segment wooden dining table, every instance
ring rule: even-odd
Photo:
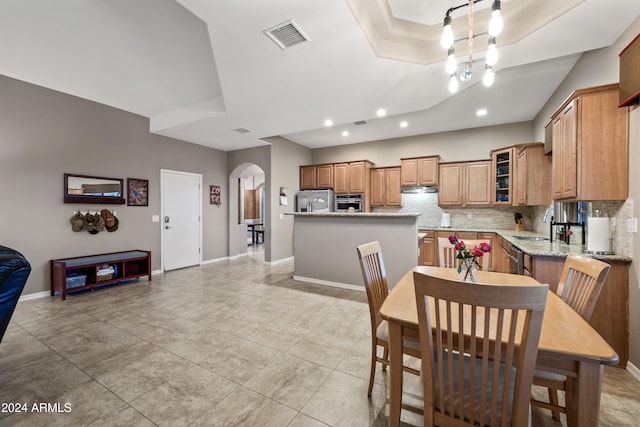
[[[567,379],[566,401],[567,415],[567,423],[569,427],[589,427],[598,425],[603,365],[612,365],[618,363],[618,355],[611,347],[584,319],[553,292],[549,290],[543,321],[536,362],[536,368],[565,375]],[[418,321],[413,272],[449,279],[460,280],[456,269],[439,267],[417,266],[405,274],[394,286],[385,300],[380,310],[381,317],[388,321],[389,339],[389,373],[390,377],[389,416],[389,426],[399,426],[402,400],[402,388],[403,362],[402,343],[403,337],[418,339]],[[479,271],[478,282],[487,284],[520,285],[540,283],[531,277],[519,275]]]

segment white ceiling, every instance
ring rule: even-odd
[[[260,139],[279,135],[312,148],[521,121],[532,120],[584,51],[610,46],[640,14],[640,0],[585,0],[521,40],[509,45],[498,44],[500,53],[495,84],[486,89],[480,81],[482,64],[475,67],[475,77],[452,96],[447,90],[448,77],[444,70],[445,51],[440,61],[429,65],[377,57],[348,3],[373,2],[389,9],[394,19],[403,20],[418,28],[425,25],[440,26],[447,8],[464,2],[444,0],[236,0],[0,0],[0,74],[119,108],[150,118],[150,131],[227,151],[266,144]],[[264,35],[262,31],[291,18],[311,40],[283,51]],[[490,114],[478,119],[474,112],[484,106]],[[504,16],[515,0],[502,1]],[[387,117],[376,118],[377,108],[386,108]],[[324,119],[331,118],[335,124],[331,129],[323,126]],[[352,122],[366,120],[369,124],[356,127]],[[242,127],[252,132],[242,134],[233,131]],[[409,123],[403,130],[398,125],[402,119]],[[342,129],[351,132],[347,138],[340,135]]]

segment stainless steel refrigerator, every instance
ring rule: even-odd
[[[332,212],[334,208],[333,190],[304,190],[298,192],[296,198],[296,212]]]

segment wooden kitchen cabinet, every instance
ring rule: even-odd
[[[320,164],[316,165],[308,165],[300,166],[300,190],[325,189],[332,189],[334,185],[334,168],[333,164]]]
[[[520,146],[517,151],[516,165],[515,169],[516,173],[516,177],[514,205],[520,206],[547,205],[551,204],[551,163],[548,157],[544,153],[544,145],[541,143],[533,143]]]
[[[494,245],[496,241],[496,233],[491,233],[477,232],[477,240],[480,240],[489,244],[492,249],[490,257],[489,266],[489,271],[495,271],[495,250]]]
[[[316,188],[321,189],[329,189],[333,188],[334,184],[333,185],[334,169],[333,164],[324,164],[320,165],[316,165]]]
[[[500,236],[496,235],[492,249],[493,257],[493,267],[494,271],[502,273],[510,273],[510,256],[509,258],[510,243]]]
[[[435,231],[426,231],[422,230],[419,232],[425,233],[425,237],[419,242],[420,246],[420,250],[419,265],[432,266],[438,266],[438,259],[437,261],[438,254],[438,247],[436,241],[436,235]]]
[[[335,163],[334,166],[334,194],[349,194],[349,163]]]
[[[441,206],[485,206],[490,204],[491,191],[490,193],[491,160],[481,160],[479,161],[445,163],[440,163],[439,170],[439,181],[438,204]]]
[[[515,147],[508,147],[501,149],[492,151],[492,178],[491,203],[494,205],[513,205],[513,185],[515,174],[514,175],[515,158]]]
[[[440,159],[440,156],[429,156],[427,157],[407,158],[401,159],[401,186],[434,186],[438,185],[438,163]]]
[[[628,108],[618,108],[619,95],[618,84],[607,85],[577,90],[568,98],[552,116],[552,194],[554,200],[625,200],[628,196],[629,164],[628,129]]]
[[[368,185],[367,176],[372,163],[367,161],[359,161],[355,162],[334,163],[334,190],[335,194],[353,194],[366,193]]]
[[[621,261],[613,261],[603,260],[612,266],[609,272],[589,323],[613,348],[619,356],[618,367],[625,367],[628,360],[628,343],[629,323],[628,310],[629,288],[629,263]],[[541,283],[548,283],[551,291],[556,292],[566,257],[533,256],[531,273],[534,278]]]
[[[380,168],[370,168],[371,184],[370,206],[402,206],[402,199],[400,181],[401,172],[399,167],[384,167]]]
[[[316,177],[316,165],[307,165],[305,166],[300,166],[300,190],[310,190],[315,189]]]
[[[441,163],[439,166],[439,180],[440,184],[438,194],[438,206],[462,206],[464,201],[463,193],[464,189],[464,163]]]

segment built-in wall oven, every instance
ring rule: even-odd
[[[339,194],[335,196],[335,212],[364,212],[364,194]]]

